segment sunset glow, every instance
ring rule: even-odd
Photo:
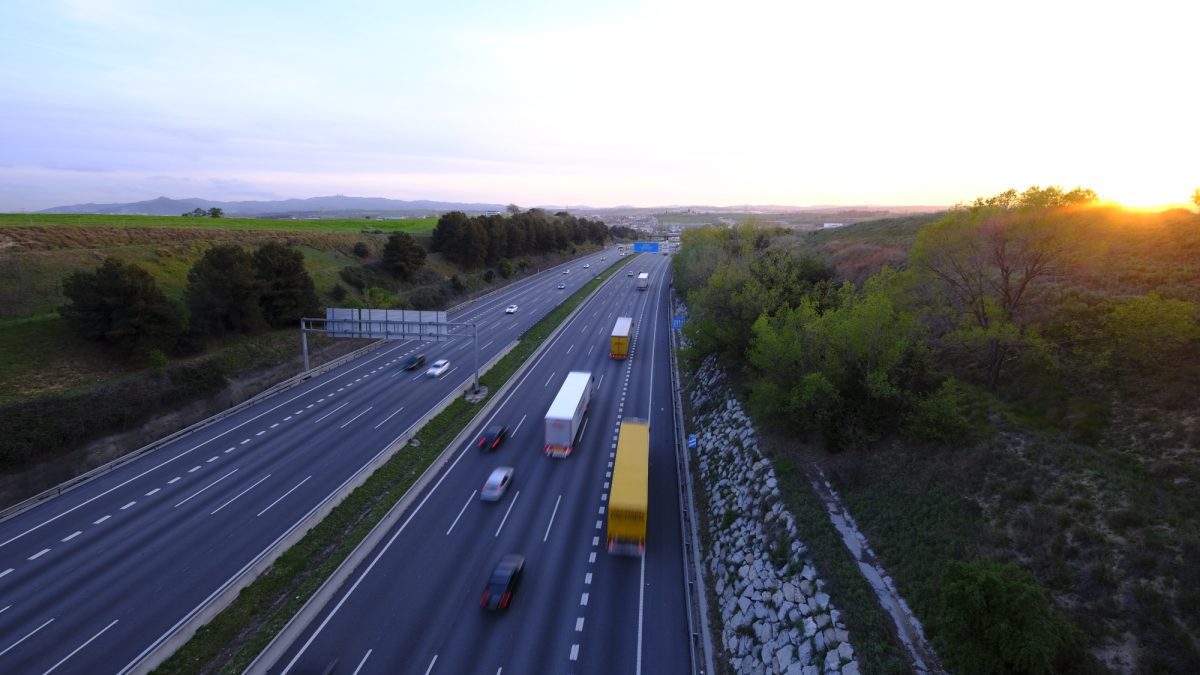
[[[121,202],[155,198],[268,199],[336,194],[535,205],[834,204],[948,205],[1029,185],[1083,186],[1122,204],[1141,207],[1187,202],[1200,181],[1194,105],[1183,104],[1194,88],[1196,3],[1150,0],[1134,5],[1019,0],[996,7],[947,1],[811,3],[753,0],[737,4],[672,0],[463,2],[354,2],[348,11],[319,3],[166,3],[136,0],[17,2],[0,4],[0,212],[83,202]]]

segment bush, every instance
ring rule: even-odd
[[[962,437],[970,431],[969,421],[964,413],[963,393],[961,386],[952,377],[942,383],[936,390],[927,396],[916,401],[908,418],[907,430],[910,435],[927,440],[945,442]]]
[[[505,279],[509,279],[513,273],[513,267],[511,261],[504,259],[499,262],[499,275]]]
[[[344,301],[347,295],[347,289],[339,283],[335,283],[330,292],[331,298],[336,302],[340,302]]]
[[[414,290],[410,293],[408,299],[413,308],[417,310],[433,310],[442,308],[448,299],[449,295],[443,287],[439,286],[426,286]]]
[[[489,269],[484,272],[483,278],[485,282],[490,283],[494,281],[496,277],[496,273],[493,270]]]
[[[1076,655],[1083,643],[1082,632],[1054,610],[1045,591],[1029,572],[1011,564],[1002,564],[986,559],[977,559],[970,562],[950,562],[943,573],[939,612],[935,622],[935,634],[939,642],[939,650],[951,671],[984,675],[1014,673],[1050,673],[1064,669]]]
[[[360,258],[368,258],[370,255],[370,249],[366,243],[361,241],[354,244],[352,251],[354,255]]]

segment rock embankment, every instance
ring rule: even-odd
[[[708,499],[710,548],[704,554],[721,619],[721,643],[735,671],[744,674],[819,675],[823,673],[859,674],[859,667],[845,627],[817,575],[803,542],[799,541],[794,519],[783,503],[772,466],[759,450],[752,423],[732,394],[714,360],[707,359],[687,392],[696,415],[693,425],[697,437],[696,460]]]

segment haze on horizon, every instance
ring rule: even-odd
[[[148,0],[16,0],[0,6],[0,213],[86,202],[128,202],[158,197],[254,200],[341,194],[409,199],[592,206],[686,204],[951,204],[1034,184],[1091,187],[1105,199],[1139,207],[1186,202],[1199,183],[1200,134],[1196,134],[1195,38],[1200,5],[1182,1],[1020,0],[999,5],[944,0],[740,3],[674,0],[383,2],[158,3]]]

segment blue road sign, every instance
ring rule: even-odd
[[[695,434],[690,434],[688,437],[688,448],[695,448],[697,444],[697,438]]]
[[[660,251],[658,242],[635,242],[633,245],[634,252],[640,252],[657,253]]]
[[[683,326],[684,322],[684,317],[673,317],[673,330],[681,330]]]

